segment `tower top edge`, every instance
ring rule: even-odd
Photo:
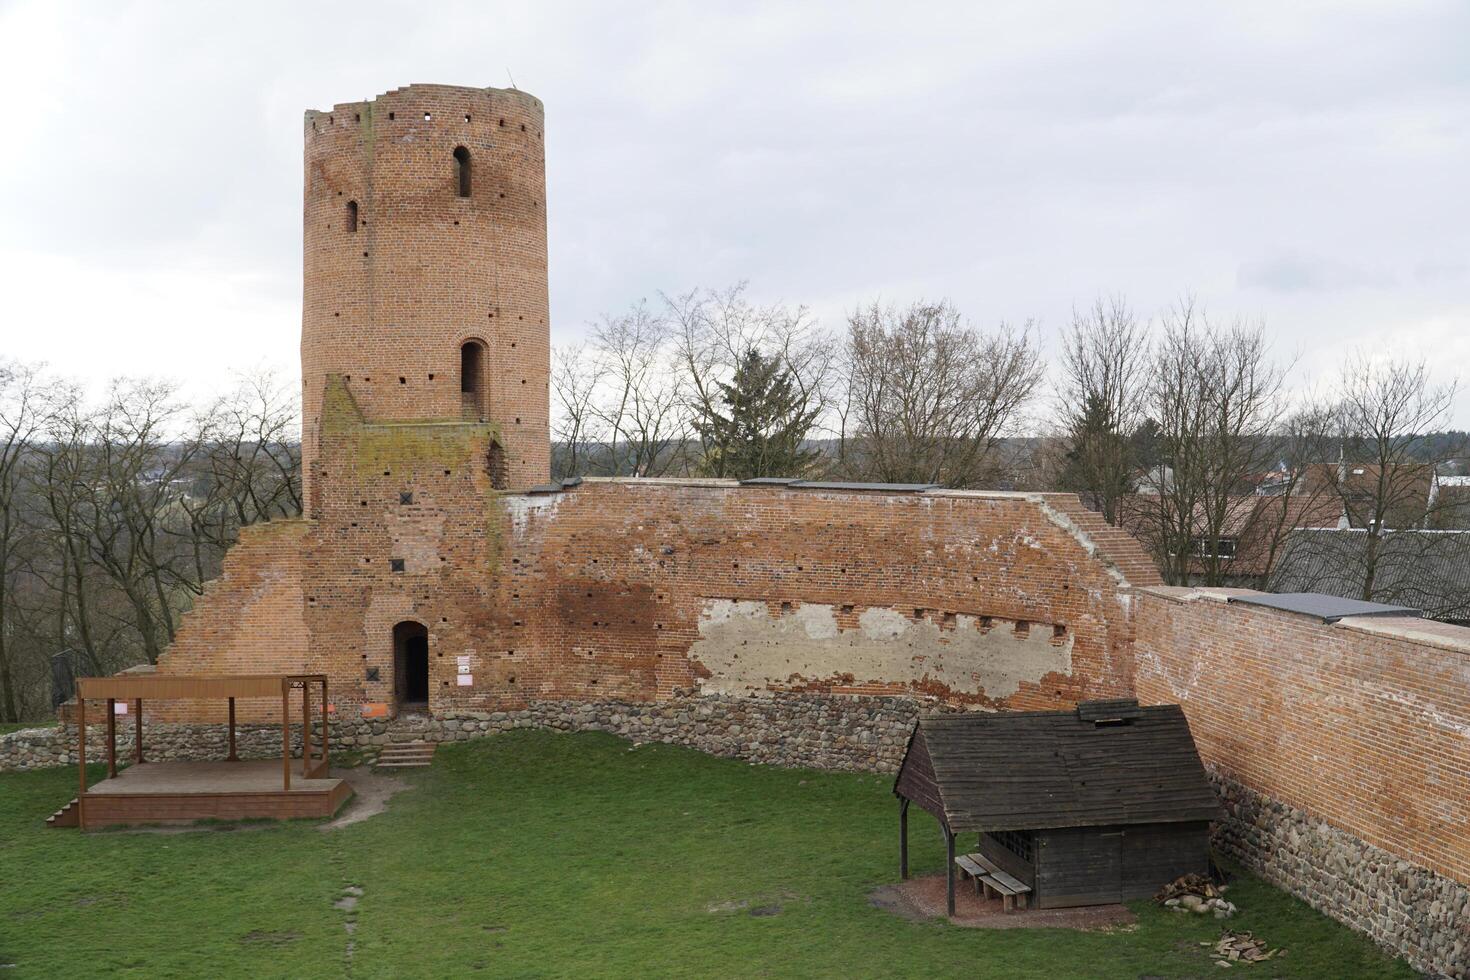
[[[305,115],[307,119],[374,105],[396,106],[415,99],[427,99],[439,102],[463,100],[486,96],[511,98],[539,111],[544,108],[541,100],[527,92],[516,88],[480,87],[424,83],[416,83],[389,90],[374,97],[360,101],[334,104],[330,110],[306,109]]]

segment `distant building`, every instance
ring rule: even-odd
[[[1192,523],[1195,530],[1190,543],[1190,575],[1203,577],[1212,556],[1217,556],[1225,578],[1222,584],[1257,587],[1266,581],[1289,530],[1306,526],[1336,526],[1342,508],[1334,496],[1319,494],[1312,496],[1241,495],[1230,498],[1224,521],[1220,523],[1218,536],[1213,538],[1203,506],[1197,506]],[[1119,524],[1148,548],[1157,559],[1163,556],[1165,535],[1160,531],[1169,501],[1157,494],[1139,493],[1122,498],[1119,507]]]
[[[1366,529],[1300,529],[1291,532],[1268,581],[1272,592],[1317,592],[1349,598],[1404,605],[1422,610],[1426,617],[1460,625],[1470,625],[1470,531],[1403,530],[1386,532],[1377,537],[1376,550]],[[1371,588],[1367,583],[1372,570]]]

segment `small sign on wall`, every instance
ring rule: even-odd
[[[118,701],[114,703],[114,715],[124,715],[128,714],[128,705],[126,701]]]
[[[473,676],[467,673],[461,673],[457,675],[457,686],[471,686],[473,682]]]
[[[471,672],[470,656],[466,655],[457,656],[457,673],[461,675],[469,675]]]

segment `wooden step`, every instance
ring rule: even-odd
[[[79,825],[78,800],[74,798],[64,806],[46,819],[46,825],[53,828],[70,827],[75,827]]]
[[[375,768],[422,768],[430,766],[438,743],[418,742],[390,743],[382,748],[375,763]]]

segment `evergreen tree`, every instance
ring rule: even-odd
[[[751,347],[742,357],[729,383],[719,383],[719,406],[703,406],[694,424],[706,451],[702,467],[708,475],[739,479],[772,476],[801,476],[819,454],[802,446],[817,417],[817,410],[808,408],[808,401],[798,389],[793,376],[778,356],[767,356]]]
[[[1104,519],[1115,524],[1119,516],[1114,511],[1119,500],[1131,490],[1136,457],[1132,441],[1119,428],[1106,401],[1090,394],[1085,400],[1083,412],[1076,422],[1070,435],[1071,448],[1067,454],[1061,482],[1063,488],[1081,493],[1103,512]]]

